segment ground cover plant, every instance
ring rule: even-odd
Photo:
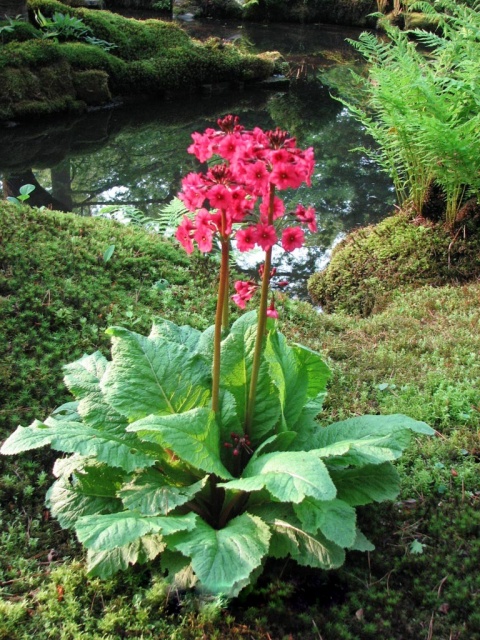
[[[479,286],[475,282],[465,287],[424,287],[416,292],[399,293],[383,312],[360,321],[355,316],[318,314],[307,304],[280,299],[277,303],[282,329],[291,342],[300,342],[327,355],[332,372],[321,424],[366,413],[406,413],[437,428],[442,437],[412,442],[401,464],[401,494],[396,504],[359,513],[359,524],[378,548],[368,556],[351,551],[343,567],[325,573],[279,561],[267,563],[264,577],[250,594],[235,601],[227,609],[171,591],[156,563],[103,581],[85,575],[82,550],[68,532],[63,532],[44,508],[44,494],[51,481],[52,454],[41,450],[11,457],[1,456],[0,495],[2,530],[0,537],[0,637],[10,640],[24,638],[140,637],[149,638],[281,638],[330,639],[426,637],[431,622],[435,638],[479,638],[478,603],[478,575],[475,564],[478,553],[478,431],[480,427],[478,354]],[[150,235],[109,222],[3,204],[2,209],[2,305],[2,329],[10,328],[1,344],[15,350],[15,359],[3,353],[1,361],[20,366],[5,372],[8,393],[2,398],[2,439],[19,424],[49,413],[58,401],[68,401],[69,396],[61,381],[60,364],[100,348],[108,354],[108,341],[102,330],[113,321],[140,332],[149,330],[151,313],[166,316],[180,325],[195,319],[197,328],[204,330],[215,308],[210,257],[190,265],[182,255]],[[199,278],[203,272],[203,297],[199,300],[188,268]],[[171,286],[154,294],[151,288],[161,277],[169,280]],[[116,244],[112,258],[105,263],[102,255],[111,244]],[[411,553],[411,543],[416,540],[424,546],[421,554]],[[88,318],[79,346],[74,336]],[[41,340],[48,322],[53,340]],[[68,319],[54,312],[62,307],[69,310]],[[71,278],[71,296],[65,288],[65,278]],[[52,295],[50,307],[44,297],[49,289]]]

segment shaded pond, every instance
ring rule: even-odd
[[[317,79],[319,68],[332,68],[332,60],[352,52],[344,37],[355,37],[360,31],[310,25],[244,25],[240,31],[237,25],[191,23],[186,26],[196,38],[220,32],[222,39],[236,39],[239,31],[254,49],[279,50],[294,64],[289,89],[281,87],[271,90],[251,86],[238,93],[184,97],[163,102],[139,101],[108,110],[92,112],[81,117],[58,117],[53,120],[0,128],[0,174],[5,184],[15,191],[24,183],[37,184],[30,201],[39,205],[51,203],[57,208],[73,211],[81,215],[95,215],[104,205],[133,206],[153,218],[179,191],[181,178],[190,171],[199,169],[199,163],[185,151],[191,142],[191,133],[215,125],[217,118],[229,113],[236,113],[247,128],[257,126],[268,129],[279,126],[297,137],[300,147],[314,146],[316,166],[311,189],[305,187],[286,195],[287,206],[293,207],[299,202],[314,206],[317,212],[319,232],[309,239],[308,249],[277,256],[278,272],[292,282],[287,291],[301,293],[310,274],[327,263],[331,249],[350,229],[377,221],[390,212],[394,199],[391,183],[364,154],[349,149],[370,144],[361,127]]]

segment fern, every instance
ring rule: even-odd
[[[181,218],[189,213],[182,201],[175,197],[171,202],[161,208],[156,217],[152,217],[146,216],[143,212],[132,205],[109,205],[105,206],[98,212],[98,216],[114,219],[120,222],[137,226],[153,231],[161,235],[171,235],[171,230],[177,227]]]
[[[380,167],[392,177],[400,204],[411,204],[421,214],[425,196],[434,181],[444,190],[447,202],[446,221],[448,226],[453,225],[465,194],[480,194],[480,129],[479,125],[480,91],[478,80],[480,73],[480,15],[476,9],[448,0],[443,0],[434,7],[428,3],[412,3],[409,8],[421,10],[433,17],[442,29],[440,33],[432,34],[417,30],[413,31],[418,41],[429,49],[429,55],[422,54],[406,33],[393,26],[386,26],[389,42],[379,41],[373,34],[363,33],[357,42],[350,41],[370,65],[368,79],[357,78],[363,85],[364,102],[357,105],[341,100],[377,142],[379,150],[368,155],[378,158]]]

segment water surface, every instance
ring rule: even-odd
[[[199,162],[187,153],[191,133],[215,125],[216,119],[228,113],[236,113],[246,127],[259,126],[267,130],[279,126],[298,138],[299,147],[314,146],[316,165],[311,189],[304,187],[292,193],[282,192],[291,208],[299,202],[316,207],[320,232],[309,238],[309,248],[289,254],[278,253],[279,271],[291,280],[290,292],[304,290],[307,277],[327,262],[332,246],[352,228],[379,220],[390,212],[394,198],[391,183],[364,154],[350,149],[370,144],[361,127],[317,79],[319,69],[330,67],[336,58],[354,55],[344,37],[357,37],[358,30],[312,25],[237,25],[224,23],[190,24],[186,27],[196,38],[211,35],[231,40],[243,35],[253,50],[280,50],[294,65],[289,89],[267,90],[249,87],[240,93],[184,97],[165,102],[139,101],[118,108],[93,112],[80,117],[58,117],[47,122],[7,126],[0,129],[0,175],[15,186],[36,180],[37,188],[33,196],[53,199],[55,207],[73,211],[81,215],[95,215],[104,205],[133,206],[152,217],[177,194],[182,176],[191,171],[200,170]]]

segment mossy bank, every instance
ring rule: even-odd
[[[366,316],[384,308],[398,289],[417,288],[425,284],[437,286],[475,281],[480,275],[480,242],[478,234],[478,220],[472,219],[464,223],[453,233],[447,231],[440,223],[434,224],[424,219],[414,220],[408,214],[399,213],[388,217],[379,224],[362,228],[349,234],[333,251],[331,262],[326,269],[311,276],[308,285],[309,293],[314,302],[328,312],[339,311]]]
[[[234,45],[213,39],[202,43],[192,39],[176,24],[157,20],[138,21],[105,11],[74,8],[53,0],[30,0],[29,10],[32,21],[38,12],[48,20],[57,13],[80,20],[74,33],[65,32],[63,37],[50,37],[45,29],[36,29],[33,25],[14,21],[11,30],[2,32],[3,42],[0,48],[0,120],[9,120],[68,111],[73,112],[110,103],[113,99],[124,97],[140,99],[145,95],[163,97],[173,93],[194,94],[199,92],[203,85],[225,83],[232,86],[264,79],[272,75],[275,69],[274,57],[243,54]],[[81,34],[83,28],[87,28],[87,36]]]

